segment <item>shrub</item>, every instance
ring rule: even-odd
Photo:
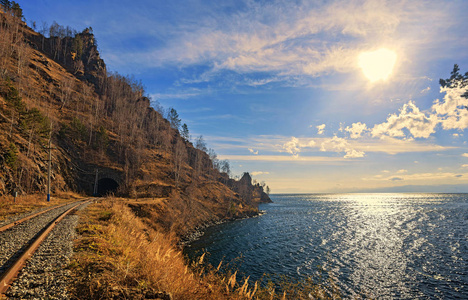
[[[25,130],[32,129],[34,128],[41,137],[47,137],[50,133],[51,128],[50,127],[50,121],[48,117],[42,115],[42,114],[37,108],[33,108],[25,112],[21,120],[21,127]]]
[[[81,122],[81,120],[75,117],[74,117],[70,125],[72,136],[75,140],[79,140],[84,141],[86,140],[88,134],[88,130],[86,126]]]
[[[103,151],[106,151],[109,145],[109,139],[107,131],[103,126],[100,126],[99,130],[96,134],[95,141],[94,145],[93,145],[95,149],[99,149]]]
[[[6,164],[7,165],[12,169],[16,169],[17,167],[17,153],[18,151],[14,143],[10,143],[9,149],[8,150],[4,155],[4,160]]]
[[[9,106],[13,108],[20,113],[23,113],[25,109],[24,103],[23,103],[18,91],[12,83],[10,79],[8,77],[3,83],[0,88],[0,95],[5,98],[5,99]]]

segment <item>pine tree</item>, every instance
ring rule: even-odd
[[[13,1],[11,3],[11,8],[13,16],[14,16],[19,19],[23,19],[23,13],[22,9],[19,4]]]
[[[168,111],[168,113],[167,118],[168,118],[172,128],[179,130],[181,121],[177,112],[174,108],[170,108]]]
[[[10,10],[12,6],[11,2],[8,0],[1,0],[0,2],[2,7],[5,12],[11,11]]]
[[[182,126],[182,130],[181,135],[186,141],[189,141],[190,137],[188,128],[187,124],[184,123]]]

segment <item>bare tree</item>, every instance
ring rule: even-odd
[[[206,143],[202,135],[201,135],[196,139],[195,144],[195,148],[204,152],[206,152],[208,151]]]
[[[13,55],[15,48],[15,43],[16,37],[17,32],[15,32],[15,28],[17,29],[16,23],[18,23],[9,13],[2,15],[2,19],[3,17],[5,21],[0,23],[0,67],[1,76],[7,75],[8,69],[7,67],[11,58]]]
[[[228,179],[229,179],[230,175],[231,175],[230,164],[228,160],[221,160],[219,163],[220,167],[220,171],[228,175],[227,176],[225,183],[224,181],[225,185],[226,184]]]
[[[182,140],[178,139],[176,144],[174,148],[174,172],[175,176],[176,186],[178,186],[183,168],[183,164],[187,161],[187,152],[185,144]]]
[[[41,45],[42,47],[42,51],[44,51],[44,47],[45,37],[47,33],[48,29],[48,25],[47,22],[43,21],[41,24],[41,28],[39,32],[42,36],[42,41]]]
[[[73,91],[73,87],[74,81],[71,77],[65,77],[61,79],[60,86],[61,95],[60,99],[62,103],[62,104],[60,108],[62,110],[68,103],[71,99],[71,96]]]
[[[24,82],[23,78],[27,78],[29,69],[28,67],[29,65],[30,58],[32,54],[32,50],[28,44],[23,40],[23,35],[21,32],[21,38],[17,43],[16,51],[17,61],[17,70],[18,76],[20,79],[20,88],[22,88]]]
[[[230,168],[230,164],[228,160],[224,160],[220,161],[220,170],[224,173],[228,174],[230,176],[231,171]]]
[[[199,176],[203,170],[204,168],[204,156],[208,150],[205,142],[202,135],[201,135],[196,139],[195,144],[195,148],[199,151],[195,151],[196,154],[195,159],[195,167],[196,175]]]
[[[208,151],[208,155],[211,162],[211,171],[213,176],[216,176],[218,173],[220,169],[219,158],[218,160],[217,155],[214,149],[210,148]]]

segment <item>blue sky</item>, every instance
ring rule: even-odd
[[[174,106],[194,137],[202,134],[210,147],[215,149],[220,159],[229,159],[235,175],[247,170],[259,181],[265,181],[275,193],[290,192],[323,192],[384,191],[468,191],[468,147],[467,142],[468,110],[463,109],[468,100],[460,97],[464,89],[440,90],[439,79],[449,77],[454,64],[459,64],[463,74],[468,71],[468,24],[466,20],[468,1],[206,1],[139,1],[107,0],[101,1],[36,0],[19,2],[29,23],[34,20],[40,29],[42,22],[68,25],[80,31],[89,25],[93,28],[102,57],[111,71],[132,75],[143,82],[149,96],[166,108]],[[390,76],[385,80],[370,81],[358,64],[359,55],[386,48],[397,56]]]

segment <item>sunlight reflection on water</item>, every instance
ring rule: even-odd
[[[260,217],[233,222],[210,228],[202,239],[192,244],[192,253],[205,248],[211,253],[210,260],[215,266],[223,259],[228,261],[242,254],[243,259],[240,270],[257,280],[263,273],[284,274],[297,278],[311,276],[317,281],[325,281],[330,275],[346,296],[363,296],[375,298],[396,298],[411,299],[417,297],[468,298],[467,262],[468,258],[467,236],[468,212],[467,195],[457,194],[326,194],[322,195],[273,195],[273,204],[260,205],[268,213]]]

